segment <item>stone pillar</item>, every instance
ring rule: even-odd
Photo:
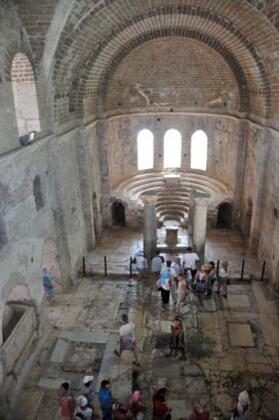
[[[144,206],[144,251],[145,255],[148,260],[149,263],[151,259],[151,258],[154,254],[156,249],[157,239],[157,225],[155,207],[154,205],[149,203],[145,203]]]
[[[201,263],[204,263],[204,258],[205,246],[207,226],[207,200],[204,198],[194,198],[193,231],[193,244],[200,258]]]
[[[189,195],[189,205],[188,222],[188,232],[189,238],[191,237],[192,239],[193,231],[193,223],[194,205],[194,190],[190,190]]]

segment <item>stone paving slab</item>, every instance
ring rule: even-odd
[[[230,323],[228,325],[229,329],[229,333],[230,341],[232,346],[247,347],[254,347],[255,345],[251,329],[250,324]]]
[[[55,346],[53,351],[51,355],[50,362],[55,363],[63,363],[65,356],[69,348],[70,343],[67,341],[63,339],[58,339]]]
[[[59,338],[67,340],[72,341],[87,343],[106,343],[109,337],[110,332],[95,331],[91,332],[76,331],[61,331],[59,335]]]
[[[168,404],[172,409],[171,418],[174,420],[184,420],[188,419],[192,412],[192,408],[191,403],[185,400],[168,400]]]
[[[249,307],[250,305],[249,297],[245,295],[240,295],[228,294],[227,302],[228,304],[231,308],[244,307]],[[225,304],[224,305],[225,307]]]

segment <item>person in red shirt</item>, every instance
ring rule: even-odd
[[[199,404],[201,403],[196,403],[193,408],[193,413],[190,417],[190,420],[209,420],[209,412],[205,405]]]
[[[153,420],[171,420],[171,410],[168,406],[166,402],[167,389],[165,388],[160,388],[155,390],[153,394]]]
[[[58,390],[59,406],[60,406],[59,411],[60,415],[63,420],[73,420],[74,418],[75,407],[76,405],[74,396],[70,388],[70,383],[68,382],[63,382],[60,387],[59,392]]]

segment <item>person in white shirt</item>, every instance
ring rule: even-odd
[[[86,397],[84,396],[79,396],[77,400],[78,404],[78,406],[75,415],[77,417],[88,420],[92,420],[93,416],[93,410],[92,408],[88,406],[88,401]]]
[[[125,350],[129,350],[133,352],[135,360],[133,363],[137,366],[140,366],[140,363],[138,361],[138,352],[136,343],[135,330],[135,326],[133,322],[129,322],[127,314],[123,314],[122,317],[123,324],[120,328],[119,330],[120,340],[120,347],[119,351],[115,349],[114,353],[119,357],[121,357],[122,352]]]
[[[217,289],[216,293],[221,294],[225,298],[227,298],[227,288],[229,277],[229,272],[228,263],[227,261],[223,261],[219,270],[219,272],[217,278]]]
[[[197,270],[197,263],[200,259],[197,253],[193,252],[193,251],[192,247],[188,247],[185,254],[183,264],[186,271],[188,267],[189,268],[191,269],[192,276],[193,278],[196,274]]]
[[[159,251],[156,251],[156,253],[154,257],[152,258],[151,263],[151,271],[154,275],[154,276],[158,277],[160,275],[162,264],[163,264],[162,259],[160,256],[160,255]]]

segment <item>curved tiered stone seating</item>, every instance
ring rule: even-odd
[[[159,221],[163,222],[167,220],[176,220],[183,224],[188,219],[190,194],[192,189],[198,192],[208,194],[209,198],[209,209],[211,212],[216,209],[219,203],[223,201],[232,201],[232,191],[230,187],[218,180],[201,173],[195,172],[178,172],[172,173],[166,172],[146,171],[143,173],[138,174],[123,181],[116,186],[112,192],[115,197],[131,203],[139,204],[145,196],[154,197],[154,201],[157,215]]]

